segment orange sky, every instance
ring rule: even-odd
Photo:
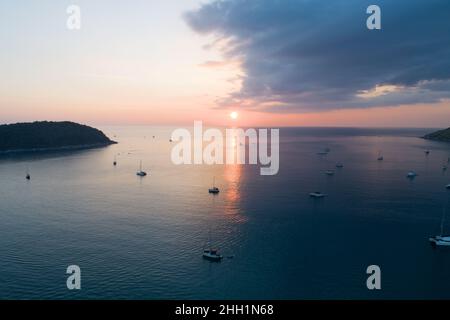
[[[189,107],[176,110],[172,108],[150,109],[145,113],[141,110],[124,107],[117,107],[113,112],[109,112],[104,108],[91,108],[91,111],[74,107],[70,112],[57,108],[42,108],[21,114],[16,112],[11,116],[18,118],[22,121],[47,120],[71,120],[94,125],[125,124],[186,125],[191,125],[194,120],[201,120],[207,125],[228,126],[235,125],[239,126],[272,127],[295,126],[339,126],[362,127],[438,127],[449,127],[450,111],[450,101],[437,104],[391,107],[385,107],[364,109],[341,110],[326,112],[298,114],[280,114],[238,110],[239,116],[237,120],[232,120],[229,115],[231,110],[210,109],[206,108],[202,111],[194,112]],[[42,117],[41,112],[51,114]]]
[[[416,105],[387,108],[356,109],[303,114],[265,113],[237,109],[240,118],[233,122],[229,116],[231,109],[219,109],[216,101],[240,89],[240,78],[243,74],[238,61],[227,61],[218,49],[211,46],[212,39],[194,33],[180,17],[181,13],[196,6],[198,0],[160,2],[152,6],[160,6],[150,11],[127,10],[126,4],[116,3],[115,10],[121,14],[121,20],[111,11],[105,12],[103,5],[86,1],[83,7],[94,19],[83,24],[80,31],[68,31],[64,21],[65,7],[49,1],[39,4],[41,10],[28,10],[24,12],[12,5],[8,10],[13,19],[0,21],[0,29],[9,29],[12,36],[3,38],[3,47],[9,50],[0,50],[0,123],[6,123],[41,120],[68,120],[95,125],[120,124],[191,125],[194,120],[201,120],[207,125],[228,125],[273,127],[290,126],[391,126],[414,127],[448,127],[450,118],[450,101],[429,105]],[[46,19],[42,21],[42,12],[46,12]]]

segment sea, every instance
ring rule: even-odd
[[[450,144],[425,140],[419,137],[435,129],[326,128],[280,128],[279,171],[277,175],[260,175],[260,165],[240,164],[216,165],[176,165],[171,160],[171,151],[176,143],[169,141],[174,128],[150,126],[99,126],[105,133],[119,144],[97,149],[5,155],[0,157],[0,299],[450,299],[450,248],[433,248],[427,239],[440,233],[441,226],[450,235],[449,198],[450,170],[442,170],[450,155]],[[67,267],[79,265],[81,290],[69,290]],[[380,267],[380,289],[369,290],[367,268],[373,265]],[[217,247],[225,258],[220,263],[202,259],[203,248]],[[311,198],[308,193],[320,191],[328,195],[322,199]],[[217,196],[207,193],[214,181],[220,192]],[[148,176],[142,178],[135,175],[141,163]],[[409,170],[418,173],[414,179],[406,178]],[[334,170],[334,175],[326,175],[325,170]],[[27,170],[31,176],[30,182],[25,179]],[[376,160],[382,154],[384,161]]]

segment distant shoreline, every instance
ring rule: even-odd
[[[444,129],[440,130],[427,134],[421,138],[434,141],[450,143],[450,128],[446,128],[448,129]]]
[[[85,149],[104,147],[113,144],[118,143],[108,138],[101,130],[89,126],[67,121],[54,122],[50,121],[37,121],[29,123],[20,123],[4,125],[0,125],[0,155],[23,153],[31,153],[51,151],[61,151]]]
[[[445,143],[450,144],[450,140],[444,140],[432,138],[423,137],[419,137],[419,138],[430,141]]]
[[[0,155],[6,155],[20,153],[36,153],[50,151],[65,151],[76,150],[91,149],[105,147],[111,145],[116,144],[119,142],[112,141],[111,142],[105,143],[86,144],[82,145],[65,146],[57,147],[36,148],[22,149],[13,149],[0,151]]]

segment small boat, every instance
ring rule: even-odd
[[[379,161],[383,161],[384,160],[384,156],[383,158],[381,151],[378,152],[378,156],[377,160]]]
[[[448,184],[447,186],[446,184],[446,189],[450,189],[450,184]]]
[[[426,155],[429,155],[430,151],[429,150],[425,150],[427,151],[424,151]]]
[[[325,171],[325,174],[330,176],[334,175],[335,171],[334,173],[334,170],[329,170]]]
[[[211,246],[211,228],[209,227],[208,245],[205,245],[203,251],[203,255],[202,255],[204,259],[216,262],[220,262],[222,260],[223,256],[219,253],[218,249],[215,248]]]
[[[444,207],[441,219],[440,230],[440,235],[428,238],[431,244],[433,247],[440,246],[450,246],[450,236],[443,236],[444,223],[445,219],[446,213],[445,207]]]
[[[31,176],[29,172],[29,170],[27,167],[26,176],[26,180],[31,180]]]
[[[407,174],[408,179],[409,178],[413,178],[417,176],[417,173],[413,171],[409,171]]]
[[[383,156],[380,156],[376,159],[379,161],[380,161],[384,160]]]
[[[118,165],[117,164],[116,156],[114,157],[113,166],[114,166]]]
[[[342,168],[345,166],[341,163],[337,163],[336,166],[336,168]]]
[[[222,260],[223,258],[222,254],[221,256],[217,249],[210,248],[212,249],[204,249],[203,252],[203,258],[207,260],[218,262]]]
[[[323,193],[319,191],[317,191],[309,193],[309,196],[313,198],[322,198],[326,196],[326,194],[323,194]]]
[[[443,165],[442,170],[445,171],[446,171],[448,167],[445,165]]]
[[[326,148],[321,151],[317,152],[317,155],[326,155],[330,152],[330,148]]]
[[[147,175],[147,173],[146,172],[142,170],[142,161],[140,161],[140,168],[138,172],[135,174],[138,176],[143,177]]]
[[[208,189],[208,192],[212,194],[218,194],[220,192],[219,187],[218,189],[215,185],[215,176],[213,179],[213,187]]]
[[[430,241],[432,246],[450,246],[450,236],[436,236],[434,237],[430,237],[429,240]]]
[[[220,192],[219,188],[215,187],[210,188],[208,189],[209,193],[214,194],[218,194]]]

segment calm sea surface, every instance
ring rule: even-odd
[[[450,249],[431,249],[427,237],[439,233],[441,217],[445,205],[450,212],[449,200],[450,192],[443,187],[450,182],[450,169],[445,173],[441,167],[450,155],[450,144],[427,141],[416,138],[431,130],[341,129],[322,128],[280,129],[280,170],[277,176],[261,176],[256,165],[173,165],[169,156],[174,143],[169,142],[171,127],[106,127],[100,129],[120,143],[106,148],[79,151],[0,157],[0,298],[109,299],[223,299],[450,298]],[[374,292],[366,289],[366,267],[372,264],[381,266],[382,290]],[[219,264],[202,260],[202,250],[211,233],[211,241],[228,257]],[[69,291],[66,287],[66,267],[72,263],[81,267],[81,291]],[[207,193],[214,175],[221,192],[216,197]],[[307,195],[316,189],[328,194],[324,200],[313,200]],[[149,175],[143,179],[136,176],[140,159]],[[412,169],[419,174],[414,180],[407,179],[406,175]],[[325,176],[326,169],[337,169],[334,176]],[[31,182],[24,179],[28,166],[32,177]],[[328,156],[317,155],[325,148],[331,148]],[[450,214],[444,229],[450,234]],[[337,161],[345,164],[343,169],[334,168]],[[376,160],[381,149],[385,161]],[[117,154],[117,168],[111,164]],[[423,151],[428,149],[432,152],[427,157]]]

